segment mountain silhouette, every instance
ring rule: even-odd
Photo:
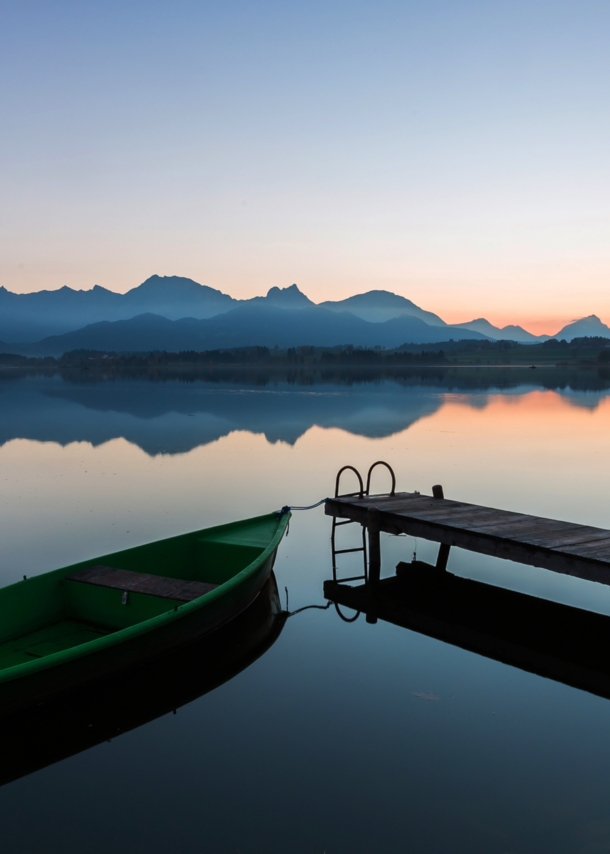
[[[0,340],[11,343],[30,343],[51,335],[63,334],[103,320],[112,321],[127,319],[145,313],[155,313],[171,319],[186,317],[208,318],[230,309],[239,302],[222,292],[179,276],[160,277],[155,275],[123,295],[96,285],[90,290],[75,290],[66,287],[53,291],[42,291],[25,294],[16,294],[0,287]]]
[[[545,340],[550,336],[536,336],[517,325],[508,325],[502,328],[494,326],[484,318],[479,318],[472,321],[455,325],[456,328],[463,329],[467,329],[479,332],[491,339],[498,340],[510,340],[522,343],[534,343]]]
[[[594,314],[589,316],[575,321],[563,327],[554,337],[559,340],[563,339],[570,341],[575,338],[588,336],[592,337],[596,336],[610,338],[610,328],[605,324]]]
[[[88,291],[66,288],[18,295],[0,286],[0,347],[8,352],[38,355],[57,355],[74,348],[116,349],[126,351],[158,349],[208,349],[254,345],[288,347],[305,345],[326,346],[344,345],[393,347],[403,344],[434,344],[451,339],[502,338],[528,343],[546,340],[549,336],[535,336],[518,326],[496,327],[483,318],[460,324],[447,325],[437,314],[424,310],[407,298],[384,290],[373,290],[336,301],[328,301],[316,305],[294,284],[284,288],[271,287],[266,295],[241,300],[185,277],[153,275],[140,285],[122,295],[97,285]],[[567,325],[553,337],[569,339],[586,335],[610,336],[610,328],[593,315]]]
[[[300,308],[311,307],[315,305],[306,295],[302,293],[295,283],[290,286],[285,288],[271,287],[265,297],[256,297],[242,302],[255,305],[265,304],[269,306],[298,309]]]
[[[338,301],[326,301],[319,305],[334,311],[348,311],[362,319],[372,322],[382,322],[405,315],[415,317],[432,326],[444,326],[448,325],[437,315],[422,309],[406,298],[384,290],[374,290],[360,294]]]
[[[340,345],[396,347],[407,342],[425,344],[446,341],[450,337],[469,339],[484,339],[480,333],[430,326],[417,318],[404,316],[381,323],[370,323],[348,312],[336,312],[314,305],[300,309],[282,308],[254,301],[207,320],[188,318],[173,321],[154,314],[146,314],[122,321],[104,321],[64,335],[49,337],[39,342],[18,348],[11,344],[12,351],[37,356],[59,356],[70,350],[87,349],[123,352],[205,350],[251,346],[261,346],[285,348],[304,345],[329,347]]]
[[[123,297],[122,304],[127,313],[125,318],[144,313],[158,314],[169,319],[192,317],[201,319],[208,318],[229,310],[237,303],[232,297],[208,286],[199,284],[191,279],[177,276],[164,277],[153,275],[139,286],[127,292]]]

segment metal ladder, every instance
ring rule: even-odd
[[[366,527],[362,524],[362,546],[352,548],[340,549],[336,548],[336,529],[341,526],[352,524],[360,524],[349,519],[338,521],[334,515],[332,520],[331,541],[333,581],[344,583],[351,581],[362,580],[368,583],[368,565],[366,531]],[[366,489],[359,471],[354,466],[348,465],[342,467],[336,475],[335,498],[357,496],[361,499],[370,494],[371,476],[374,469],[378,466],[385,466],[390,472],[392,479],[391,495],[395,494],[396,479],[393,469],[386,461],[377,461],[370,466],[367,476]],[[345,578],[337,579],[337,556],[356,552],[363,552],[363,574]],[[348,470],[354,472],[358,480],[359,486],[359,492],[339,494],[341,475]]]

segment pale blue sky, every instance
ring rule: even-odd
[[[0,284],[17,291],[99,284],[119,291],[132,287],[152,273],[185,275],[243,297],[295,282],[314,299],[336,298],[374,287],[394,290],[453,321],[483,314],[499,322],[553,321],[595,312],[610,322],[610,2],[313,2],[301,5],[271,2],[21,2],[0,2],[0,230]]]

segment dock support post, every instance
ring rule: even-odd
[[[436,567],[438,570],[445,571],[446,569],[450,551],[450,546],[446,544],[440,544],[439,550],[437,558]],[[444,494],[442,484],[432,486],[432,494],[434,499],[444,499]]]
[[[440,544],[439,550],[436,563],[436,568],[443,571],[446,570],[448,560],[450,551],[450,546],[446,544]]]
[[[368,578],[369,594],[372,598],[376,594],[380,580],[381,564],[380,535],[380,529],[379,510],[373,507],[368,510],[367,515],[366,525],[368,532],[369,559]],[[370,607],[366,616],[366,623],[377,623],[377,617],[374,607]]]
[[[380,533],[379,510],[373,507],[368,510],[366,525],[368,532],[369,556],[369,571],[368,578],[371,590],[375,590],[380,579],[381,563],[380,540]]]

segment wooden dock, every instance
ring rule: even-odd
[[[325,513],[334,518],[334,525],[340,520],[358,522],[368,531],[369,551],[369,582],[374,585],[380,577],[380,554],[379,533],[406,534],[440,544],[437,568],[445,570],[451,546],[610,585],[610,530],[560,521],[445,499],[441,487],[433,487],[433,496],[406,492],[371,495],[361,489],[361,493],[330,498],[325,503]]]
[[[325,513],[332,517],[333,579],[324,583],[324,596],[336,605],[339,616],[351,622],[362,612],[369,623],[384,620],[492,658],[591,692],[610,699],[610,617],[452,575],[446,568],[452,546],[610,585],[610,530],[560,521],[445,499],[441,485],[432,488],[432,496],[395,491],[396,478],[389,464],[379,461],[371,466],[365,484],[357,469],[347,465],[337,475],[335,497],[325,500]],[[406,534],[440,544],[436,566],[422,561],[400,562],[392,576],[381,578],[381,531],[394,535]],[[363,575],[338,579],[337,555],[360,551],[363,557]],[[362,546],[357,548],[336,548],[337,527],[352,523],[362,526]],[[376,466],[385,466],[393,477],[390,494],[370,494],[371,475]],[[358,478],[359,492],[347,495],[339,495],[340,476],[348,469]],[[342,605],[358,613],[348,618],[341,610]]]

